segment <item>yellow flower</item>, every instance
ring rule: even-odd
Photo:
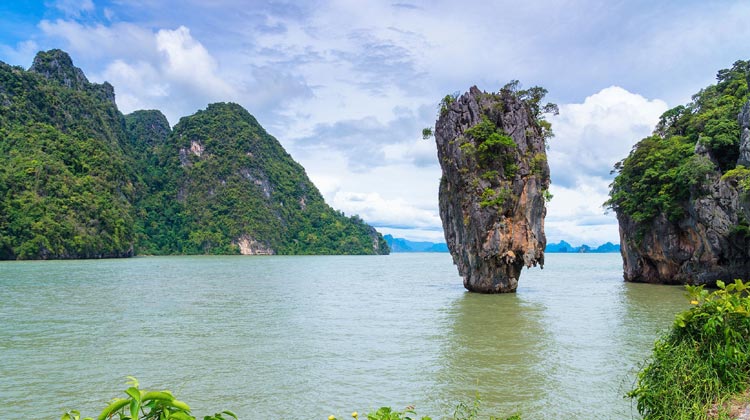
[[[356,419],[358,418],[358,412],[354,411],[356,412],[352,412],[351,416]]]
[[[690,303],[694,305],[697,305],[699,302],[696,300],[692,300]]]

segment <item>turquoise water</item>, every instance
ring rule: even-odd
[[[376,257],[315,256],[309,257],[154,257],[131,259],[0,263],[0,418],[28,417],[57,419],[66,409],[77,408],[93,416],[125,388],[125,375],[135,375],[146,389],[170,389],[200,416],[231,408],[243,419],[325,419],[330,414],[344,416],[354,410],[363,412],[385,404],[398,408],[415,405],[419,414],[450,415],[457,401],[471,401],[478,391],[486,414],[509,415],[519,411],[525,419],[626,419],[638,416],[623,395],[632,385],[634,373],[647,356],[657,334],[669,326],[675,313],[687,306],[681,287],[624,284],[619,254],[548,254],[546,269],[523,270],[517,295],[488,295],[467,294],[448,254],[396,254]]]

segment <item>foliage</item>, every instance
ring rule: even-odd
[[[727,180],[733,180],[737,182],[742,191],[746,193],[750,192],[750,168],[746,168],[742,165],[737,165],[735,168],[728,171],[722,176],[722,179]]]
[[[460,95],[460,92],[453,92],[455,93],[445,95],[441,100],[438,105],[439,111],[439,116],[445,114],[448,110],[449,106],[457,100]],[[423,133],[424,136],[424,130]]]
[[[154,149],[168,180],[161,176],[157,177],[163,196],[161,200],[175,203],[171,220],[160,220],[162,211],[159,205],[148,206],[145,216],[158,231],[149,233],[148,247],[159,252],[223,254],[240,252],[236,240],[243,237],[252,238],[281,254],[375,254],[388,252],[387,245],[380,235],[358,217],[348,217],[327,205],[300,165],[292,159],[276,139],[267,134],[252,116],[237,104],[217,103],[189,117],[182,118],[164,145]],[[162,237],[167,242],[157,242]]]
[[[0,165],[0,259],[87,258],[131,255],[136,237],[134,199],[139,186],[132,159],[123,151],[127,144],[122,118],[113,103],[101,96],[100,85],[90,84],[84,78],[76,81],[76,89],[66,87],[57,80],[48,80],[33,71],[26,71],[0,63]]]
[[[511,191],[507,188],[503,187],[496,191],[491,188],[485,188],[482,193],[480,197],[480,208],[491,207],[501,207],[510,196]]]
[[[422,129],[422,139],[425,140],[429,139],[430,138],[434,135],[432,127],[427,127]]]
[[[646,420],[667,419],[704,419],[711,406],[747,389],[750,384],[750,306],[749,285],[735,279],[735,283],[725,285],[721,280],[717,282],[718,290],[710,292],[700,287],[686,286],[693,307],[677,315],[671,331],[656,342],[651,360],[638,375],[636,386],[627,396],[636,400],[638,410]]]
[[[509,136],[485,115],[482,115],[481,121],[477,124],[467,129],[464,133],[474,139],[476,145],[476,151],[478,154],[479,162],[485,164],[497,158],[503,163],[503,168],[505,176],[509,178],[514,176],[518,166],[514,163],[515,154],[511,151],[517,147],[513,139]],[[473,143],[465,143],[460,146],[463,150],[466,144],[475,144]]]
[[[690,200],[703,194],[702,187],[708,174],[714,172],[725,173],[734,169],[739,153],[740,131],[737,118],[742,106],[749,100],[747,78],[750,73],[750,62],[736,61],[732,68],[719,71],[716,84],[702,90],[693,96],[691,103],[673,108],[663,113],[652,135],[640,141],[626,158],[615,165],[614,172],[619,173],[611,185],[610,198],[604,205],[629,217],[637,223],[647,224],[661,213],[675,223],[685,216],[684,206]],[[697,142],[703,146],[717,165],[710,160],[694,153]]]
[[[412,406],[407,407],[402,411],[398,411],[386,406],[370,412],[366,416],[367,420],[431,420],[433,417],[425,416],[418,417],[415,408]],[[472,403],[461,402],[457,405],[451,418],[454,420],[475,420],[479,419],[479,410],[482,402],[477,394]],[[521,416],[517,414],[503,419],[508,420],[521,420]],[[351,417],[358,420],[360,415],[356,412],[352,412]],[[489,420],[501,420],[501,417],[489,416]],[[337,420],[337,416],[331,415],[327,420]]]
[[[128,420],[195,420],[188,405],[176,399],[170,391],[145,391],[140,389],[137,379],[128,376],[128,388],[123,392],[129,397],[125,398],[116,398],[102,411],[97,420],[113,419]],[[236,420],[237,416],[231,411],[226,410],[210,416],[204,416],[202,420],[228,420],[232,418]],[[61,415],[61,420],[80,420],[80,412],[76,410],[71,410]],[[94,420],[90,416],[82,420]]]

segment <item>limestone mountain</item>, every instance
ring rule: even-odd
[[[159,254],[229,253],[338,254],[377,254],[389,252],[382,236],[356,216],[347,217],[329,207],[303,170],[283,149],[276,139],[269,135],[247,111],[235,104],[214,104],[192,116],[181,119],[173,131],[160,111],[138,111],[124,117],[117,109],[112,85],[91,83],[64,51],[39,52],[29,70],[0,63],[0,259],[77,258],[126,257],[138,253]]]
[[[68,55],[58,49],[37,54],[30,71],[0,63],[0,259],[121,257],[133,255],[136,230],[134,202],[138,183],[131,158],[124,152],[128,142],[124,127],[124,120],[114,104],[112,86],[89,83],[81,71],[73,66]]]
[[[232,252],[237,249],[244,254],[372,254],[387,253],[387,244],[377,232],[357,217],[347,217],[328,206],[301,166],[291,158],[278,141],[267,133],[247,111],[237,104],[215,103],[191,116],[182,118],[165,141],[156,141],[153,146],[155,166],[161,170],[145,179],[150,188],[163,196],[153,201],[162,205],[144,204],[146,218],[150,221],[145,247],[159,253]],[[143,114],[127,116],[130,128],[141,132],[162,131],[159,115]],[[171,204],[168,212],[161,211],[165,200]],[[166,244],[154,238],[171,238]]]
[[[547,91],[536,86],[528,90],[519,90],[517,81],[510,83],[496,93],[481,92],[476,86],[461,96],[445,96],[434,131],[442,173],[439,190],[439,208],[448,247],[468,290],[485,293],[515,292],[521,270],[525,266],[543,265],[546,240],[544,233],[545,201],[550,180],[546,154],[546,139],[551,135],[550,126],[543,118],[542,113],[558,109],[552,103],[544,106],[540,103]]]
[[[719,279],[730,281],[736,278],[748,279],[750,275],[750,172],[746,165],[750,164],[750,106],[747,81],[750,76],[750,61],[737,61],[732,68],[719,71],[716,84],[706,87],[692,97],[692,102],[669,110],[663,114],[652,135],[636,144],[629,156],[616,165],[617,176],[611,185],[610,198],[606,204],[616,212],[620,227],[621,251],[624,262],[624,276],[627,281],[659,283],[713,284]]]

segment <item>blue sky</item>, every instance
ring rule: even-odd
[[[173,124],[214,101],[236,101],[248,109],[304,167],[330,204],[348,214],[359,214],[382,232],[415,240],[442,240],[442,231],[437,209],[437,190],[440,173],[433,142],[421,140],[421,128],[434,124],[438,100],[448,93],[465,91],[472,85],[492,92],[513,78],[525,86],[542,85],[550,91],[547,99],[560,105],[560,115],[551,119],[556,136],[549,145],[553,200],[549,205],[546,223],[548,241],[595,244],[618,241],[616,220],[600,206],[606,199],[612,164],[626,156],[636,141],[649,134],[662,111],[685,102],[701,88],[713,82],[717,70],[731,66],[735,60],[750,58],[750,2],[741,1],[432,1],[285,1],[193,0],[177,2],[134,0],[95,1],[54,0],[37,2],[12,1],[0,5],[0,60],[28,68],[37,50],[64,48],[92,81],[113,83],[119,108],[126,113],[139,109],[161,109]]]

